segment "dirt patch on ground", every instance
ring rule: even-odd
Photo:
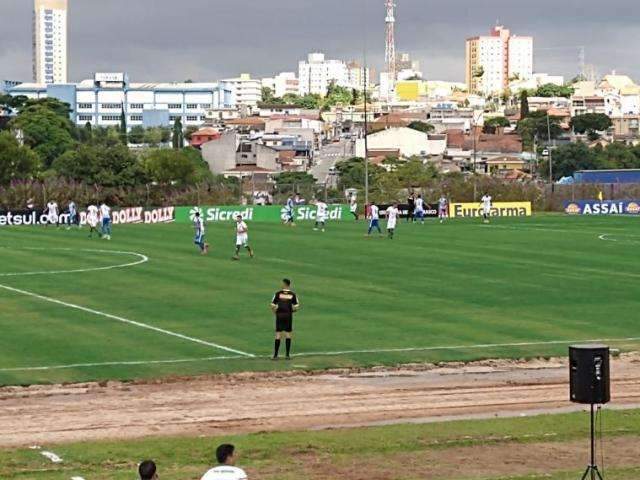
[[[17,446],[103,439],[131,438],[153,435],[205,435],[338,427],[406,422],[423,422],[457,418],[487,417],[576,410],[581,407],[568,403],[568,369],[565,360],[488,361],[465,364],[416,365],[393,369],[342,370],[313,374],[243,374],[133,383],[114,382],[48,386],[8,387],[0,389],[0,446]],[[612,407],[640,407],[640,354],[631,353],[612,360]]]
[[[345,478],[356,480],[389,480],[399,478],[436,478],[440,479],[509,478],[533,475],[548,476],[549,472],[568,471],[574,470],[582,474],[587,462],[587,445],[583,442],[567,442],[559,443],[518,443],[479,445],[464,447],[455,447],[442,450],[425,450],[401,455],[368,457],[353,459],[346,462],[340,460],[312,458],[300,463],[299,477],[310,479]],[[637,438],[624,437],[607,441],[607,451],[613,453],[607,460],[608,468],[636,467],[640,456],[640,443]],[[276,466],[272,469],[263,469],[259,472],[249,472],[251,478],[269,479],[277,477],[283,473]]]

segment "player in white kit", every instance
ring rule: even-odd
[[[485,194],[482,198],[481,200],[482,204],[482,209],[483,221],[484,223],[488,223],[490,222],[490,218],[492,205],[492,198],[489,194]]]
[[[248,240],[248,228],[247,224],[243,220],[242,215],[237,215],[236,220],[236,247],[235,254],[232,258],[235,260],[240,260],[239,254],[241,247],[246,248],[251,258],[255,257],[254,256],[254,252],[249,245]]]
[[[101,234],[97,228],[99,220],[99,212],[98,207],[92,204],[87,207],[87,213],[86,220],[88,225],[90,229],[89,234],[89,238],[92,238],[94,232],[101,236]]]
[[[319,229],[323,232],[325,232],[325,224],[327,220],[327,213],[328,206],[324,201],[320,200],[316,202],[316,219],[315,224],[314,231],[318,231]]]
[[[351,195],[350,202],[350,212],[353,216],[356,221],[359,219],[358,212],[357,214],[358,210],[357,198],[355,195]]]
[[[100,214],[102,221],[102,225],[101,229],[102,237],[107,240],[111,240],[111,231],[112,233],[111,226],[112,222],[111,217],[111,209],[106,203],[102,203],[100,207]]]
[[[397,222],[400,215],[400,212],[397,204],[393,204],[387,208],[386,212],[387,216],[387,230],[389,239],[393,239]]]
[[[440,223],[442,223],[447,219],[448,215],[448,202],[447,198],[443,195],[439,198],[438,205],[438,214]]]
[[[424,224],[425,209],[424,205],[424,201],[421,195],[418,195],[415,201],[414,220],[420,219],[421,223]]]
[[[47,203],[47,226],[48,224],[59,226],[59,208],[56,202],[53,200]]]
[[[370,220],[368,229],[367,236],[369,236],[374,228],[376,228],[379,234],[382,235],[382,232],[379,225],[379,207],[373,203],[370,205],[369,212]]]

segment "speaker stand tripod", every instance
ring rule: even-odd
[[[594,404],[590,404],[590,409],[590,463],[587,467],[583,475],[581,480],[604,480],[600,472],[596,463],[596,455],[595,450],[596,446],[595,431],[595,411]]]

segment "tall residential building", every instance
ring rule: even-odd
[[[327,60],[324,54],[316,52],[308,55],[307,61],[299,61],[299,95],[305,95],[310,93],[325,96],[331,82],[335,82],[337,86],[350,87],[349,72],[347,65],[342,60]]]
[[[33,23],[33,78],[36,83],[50,84],[67,82],[67,22],[68,0],[34,0]]]
[[[290,94],[297,95],[299,91],[299,82],[294,72],[283,72],[273,77],[271,77],[262,79],[262,86],[270,89],[275,97],[281,98],[285,95]]]
[[[347,63],[348,75],[349,83],[351,88],[359,90],[364,90],[364,82],[366,77],[367,86],[370,86],[372,82],[371,77],[371,70],[367,67],[363,67],[358,61],[352,61]]]
[[[262,98],[262,80],[251,78],[251,74],[243,73],[239,77],[221,80],[232,92],[233,99],[232,103],[236,105],[248,107],[251,109],[256,108],[258,103]]]
[[[533,76],[533,38],[511,35],[510,31],[503,26],[495,26],[488,36],[479,36],[466,39],[466,82],[471,93],[478,93],[486,95],[501,92],[507,88],[510,81],[515,79],[526,80]]]

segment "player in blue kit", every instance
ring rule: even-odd
[[[205,242],[205,228],[204,223],[201,217],[199,212],[196,212],[195,217],[193,222],[194,226],[195,233],[194,242],[199,248],[202,255],[206,255],[208,253],[209,247],[208,243]]]

